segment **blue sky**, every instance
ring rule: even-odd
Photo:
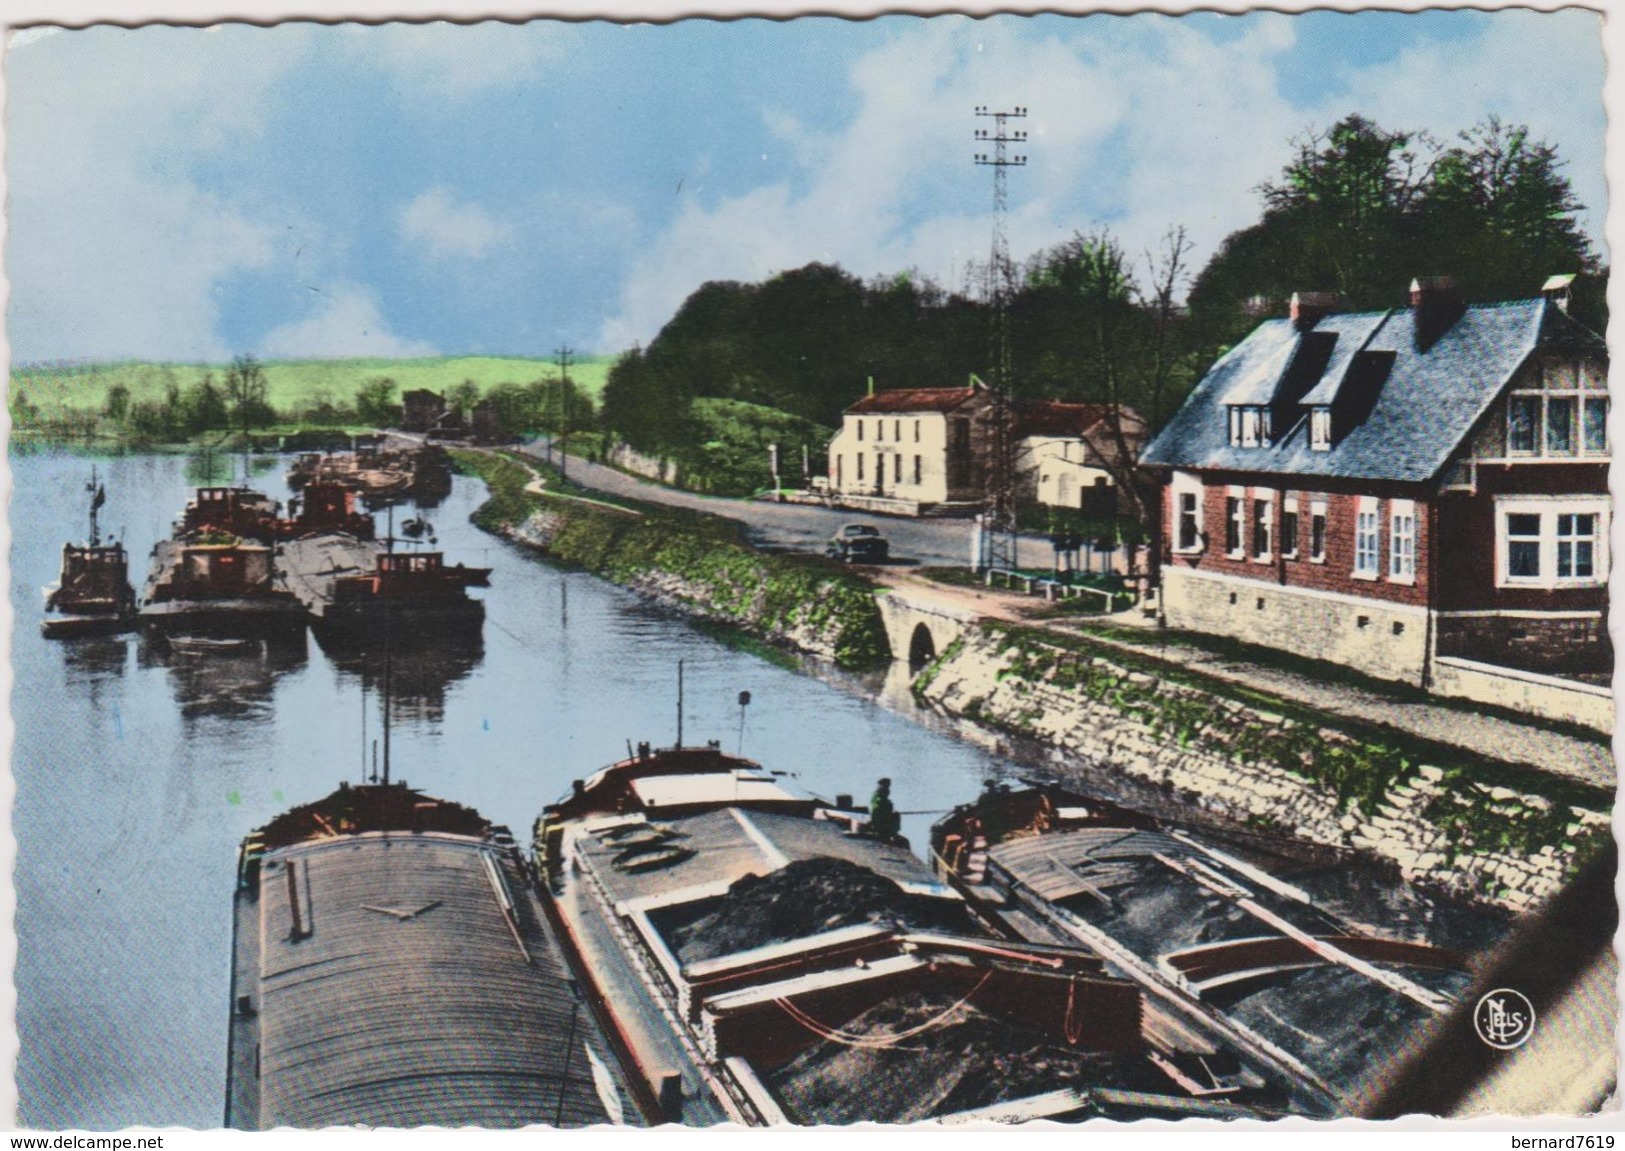
[[[1605,211],[1600,20],[1592,13],[1507,11],[1280,15],[807,18],[624,26],[592,23],[97,29],[21,34],[7,49],[10,335],[14,361],[92,358],[216,359],[246,350],[267,356],[546,354],[561,343],[608,353],[651,338],[688,293],[708,278],[754,279],[821,259],[866,276],[914,267],[948,284],[988,250],[990,181],[972,162],[975,104],[1029,105],[1030,166],[1011,175],[1010,236],[1017,257],[1103,223],[1139,253],[1176,223],[1190,230],[1198,266],[1228,233],[1257,219],[1256,185],[1280,172],[1293,136],[1357,110],[1388,127],[1422,128],[1446,138],[1493,112],[1560,146],[1599,248]]]

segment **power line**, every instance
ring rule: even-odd
[[[1007,229],[1009,168],[1026,166],[1026,154],[1012,155],[1008,146],[1027,142],[1027,131],[1009,128],[1008,120],[1027,118],[1028,110],[1024,105],[1001,111],[978,105],[975,117],[993,119],[993,129],[977,128],[975,139],[994,146],[992,153],[976,153],[975,164],[993,168],[993,232],[986,290],[992,307],[991,358],[992,380],[990,419],[991,444],[987,472],[987,500],[983,518],[978,560],[981,571],[998,568],[1012,571],[1017,565],[1016,433],[1013,400],[1013,376],[1008,309],[1015,290],[1015,271],[1009,248]]]

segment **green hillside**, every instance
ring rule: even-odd
[[[296,411],[324,401],[347,404],[363,381],[384,375],[397,383],[397,394],[420,388],[441,391],[470,379],[484,392],[501,383],[523,384],[558,376],[555,362],[538,358],[474,356],[405,359],[358,358],[354,359],[264,361],[271,405],[279,411]],[[100,409],[110,389],[121,384],[129,390],[131,402],[161,402],[171,383],[185,389],[207,371],[215,373],[217,384],[228,364],[121,362],[14,365],[11,370],[11,397],[14,402],[19,391],[43,413],[73,409]],[[570,366],[571,381],[596,400],[614,356],[585,357]]]

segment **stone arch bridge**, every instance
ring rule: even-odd
[[[891,588],[876,597],[893,659],[907,661],[911,669],[916,671],[934,659],[961,635],[974,628],[981,617],[974,611],[937,599],[926,592],[914,589]]]

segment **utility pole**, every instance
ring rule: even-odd
[[[575,350],[566,345],[555,351],[560,372],[559,400],[560,410],[559,426],[555,431],[555,440],[567,427],[569,418],[568,407],[569,378],[568,371]],[[559,453],[561,480],[567,481],[567,454],[564,443],[560,443]]]
[[[975,140],[993,146],[992,153],[976,153],[975,164],[992,167],[994,180],[992,245],[988,273],[987,296],[992,308],[991,359],[992,377],[990,421],[991,443],[987,480],[988,493],[978,552],[979,571],[1016,569],[1018,546],[1015,467],[1016,435],[1008,311],[1015,289],[1015,272],[1007,237],[1008,169],[1027,165],[1027,156],[1010,154],[1009,145],[1026,143],[1027,131],[1009,128],[1008,120],[1026,118],[1029,110],[1023,105],[1010,110],[994,110],[978,105],[975,117],[993,119],[993,129],[977,128]]]

